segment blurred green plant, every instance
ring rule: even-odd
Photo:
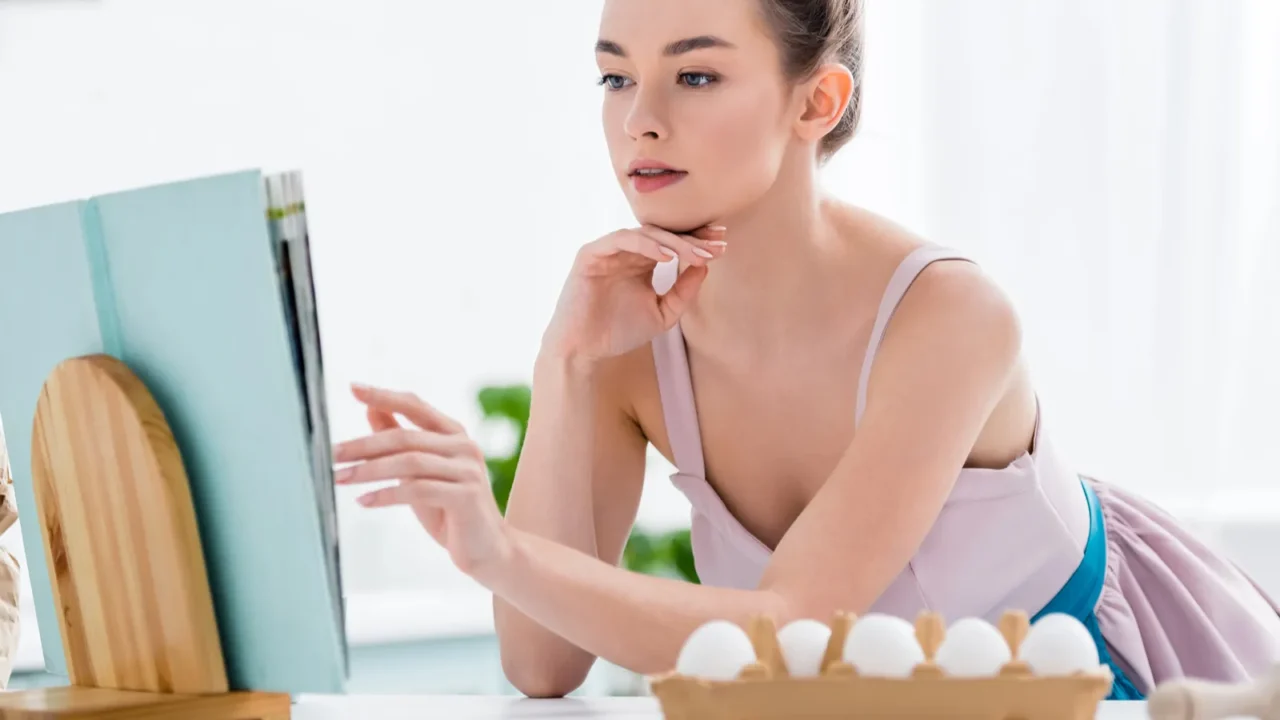
[[[485,420],[511,423],[516,431],[514,447],[507,454],[486,456],[493,491],[501,513],[505,514],[528,428],[531,403],[531,389],[527,384],[483,387],[478,394],[478,402]],[[630,570],[648,574],[679,578],[694,583],[700,582],[695,569],[689,529],[682,529],[659,533],[651,533],[633,526],[623,553],[622,565]]]

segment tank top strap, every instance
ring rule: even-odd
[[[679,322],[672,328],[656,336],[651,343],[664,421],[674,462],[679,473],[700,478],[705,477],[704,457],[686,345]],[[659,293],[665,293],[672,285],[678,272],[678,261],[658,265],[655,271],[654,286]]]
[[[857,391],[855,418],[855,428],[860,422],[865,410],[868,386],[873,362],[884,335],[888,323],[904,296],[920,273],[932,263],[942,260],[963,260],[973,262],[970,258],[952,249],[930,245],[925,245],[909,253],[900,263],[886,286],[869,339],[861,369]]]
[[[668,439],[677,470],[682,474],[702,478],[705,474],[704,460],[695,400],[684,338],[678,322],[673,328],[655,337],[652,343],[659,392]]]

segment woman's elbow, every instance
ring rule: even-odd
[[[507,681],[520,693],[530,698],[563,698],[580,687],[585,682],[586,673],[578,670],[558,668],[545,660],[515,660],[504,656],[502,666]]]

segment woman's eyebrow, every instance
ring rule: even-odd
[[[713,35],[701,35],[676,41],[669,44],[664,48],[664,55],[675,56],[701,49],[718,48],[731,49],[735,47],[732,43]],[[625,58],[627,54],[624,48],[613,40],[601,39],[597,41],[595,49],[597,53],[603,53]]]

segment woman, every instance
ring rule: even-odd
[[[1251,677],[1280,656],[1280,616],[1246,576],[1189,536],[1161,511],[1116,488],[1082,478],[1057,454],[1021,356],[1019,322],[1006,297],[973,264],[886,221],[822,194],[817,169],[852,136],[857,126],[862,39],[859,0],[606,0],[596,50],[603,88],[603,121],[614,170],[640,224],[586,244],[568,278],[536,364],[530,429],[505,520],[492,500],[482,454],[457,423],[410,394],[357,386],[374,433],[336,447],[340,483],[400,482],[361,497],[369,508],[407,504],[460,568],[492,590],[505,672],[519,690],[531,696],[560,696],[579,686],[596,656],[645,674],[670,669],[689,632],[708,620],[771,613],[780,625],[799,618],[829,619],[834,611],[885,612],[912,619],[922,609],[995,620],[1005,609],[1070,613],[1084,621],[1117,677],[1112,697],[1140,698],[1160,681],[1184,675],[1229,680]],[[616,567],[640,499],[646,447],[651,442],[680,470],[673,479],[694,505],[693,546],[702,586],[632,573]]]

